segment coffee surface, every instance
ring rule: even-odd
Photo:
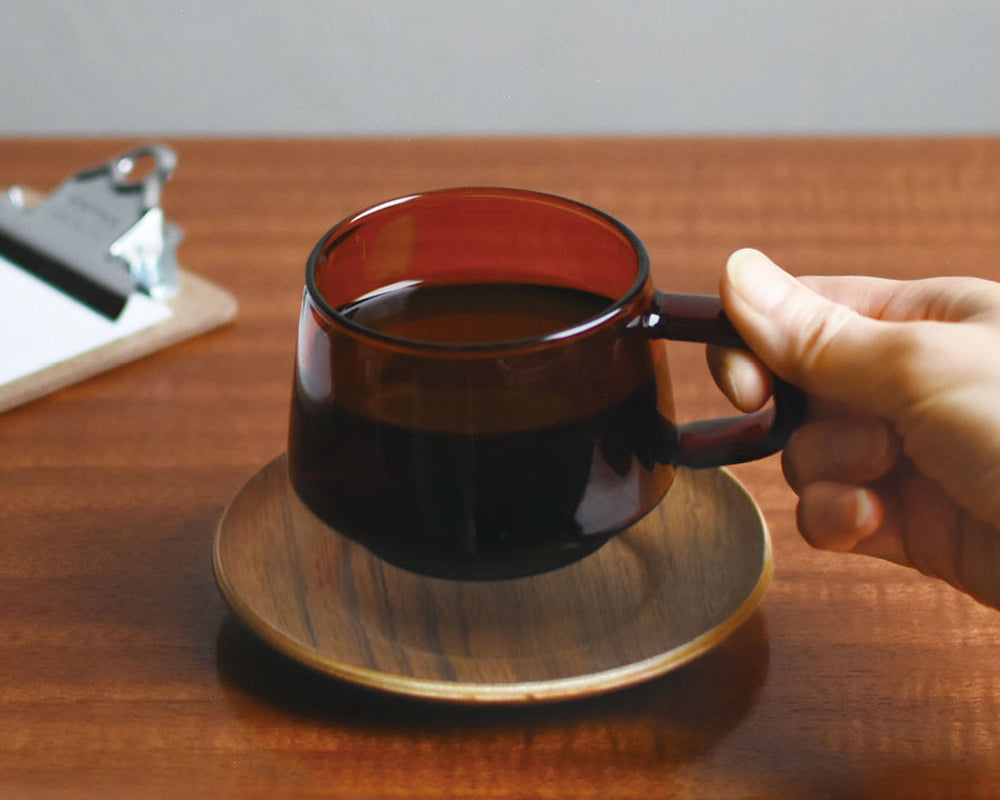
[[[611,299],[597,294],[566,287],[511,283],[482,283],[446,285],[419,284],[376,293],[339,310],[357,324],[386,335],[425,343],[458,344],[500,343],[548,335],[577,325],[596,316],[613,304]]]

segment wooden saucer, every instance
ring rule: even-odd
[[[643,520],[580,562],[542,575],[503,581],[471,582],[426,578],[390,565],[319,521],[298,499],[288,482],[284,455],[262,468],[236,495],[219,524],[214,547],[214,568],[219,587],[232,610],[260,637],[295,660],[340,679],[400,694],[462,702],[519,703],[585,696],[633,684],[674,669],[714,647],[748,618],[764,596],[773,567],[769,534],[756,504],[737,480],[724,470],[680,471],[666,499]]]

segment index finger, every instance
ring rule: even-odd
[[[991,281],[966,277],[949,277],[914,280],[894,280],[867,276],[839,275],[835,276],[805,276],[798,278],[804,285],[831,301],[844,305],[869,318],[890,321],[933,320],[947,322],[961,321],[982,314],[995,313],[1000,301],[1000,285]]]

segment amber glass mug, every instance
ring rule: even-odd
[[[722,313],[719,298],[662,293],[652,286],[647,251],[634,233],[610,216],[574,201],[535,192],[497,188],[464,188],[428,192],[383,203],[342,221],[324,236],[309,257],[299,330],[288,448],[289,477],[298,496],[325,523],[398,566],[433,576],[463,579],[513,578],[555,568],[585,556],[652,510],[669,490],[677,466],[708,467],[760,458],[780,450],[805,411],[803,393],[777,379],[774,405],[751,415],[676,425],[664,338],[744,347]]]

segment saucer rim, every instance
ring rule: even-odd
[[[747,621],[760,605],[772,581],[774,570],[773,544],[767,523],[759,506],[739,479],[724,467],[710,470],[723,475],[753,509],[762,543],[760,572],[753,588],[725,619],[684,643],[655,655],[606,670],[544,680],[491,683],[430,679],[395,674],[355,664],[322,654],[295,638],[284,634],[255,611],[234,586],[227,575],[222,552],[223,529],[228,515],[250,483],[285,459],[284,452],[259,469],[237,490],[220,517],[213,539],[213,570],[217,586],[230,609],[257,637],[293,661],[326,675],[356,685],[400,696],[462,704],[520,705],[588,697],[628,687],[660,676],[686,665],[720,644]]]

